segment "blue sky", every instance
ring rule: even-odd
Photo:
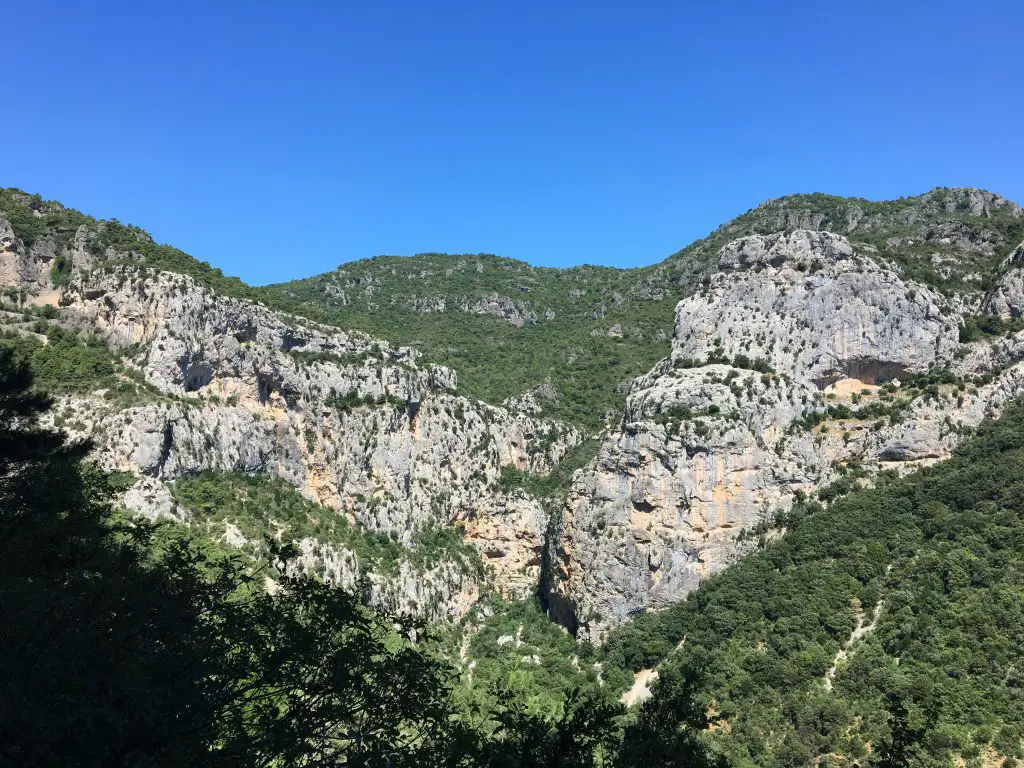
[[[654,263],[764,199],[801,190],[888,199],[940,186],[983,186],[1024,204],[1024,97],[1019,58],[1024,2],[972,0],[653,2],[228,2],[94,2],[4,3],[5,75],[0,84],[0,185],[26,188],[101,217],[117,217],[255,284],[332,270],[339,262],[385,253],[490,252],[551,266],[593,263],[627,266]]]

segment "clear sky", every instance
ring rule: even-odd
[[[654,263],[764,199],[792,192],[819,191],[879,199],[919,193],[936,186],[983,186],[1024,204],[1024,81],[1021,70],[1024,6],[1021,0],[782,0],[635,2],[340,1],[2,2],[5,60],[0,87],[0,186],[19,186],[101,217],[116,217],[254,284],[310,275],[360,257],[428,251],[491,252],[544,265],[565,266],[584,262],[626,266]]]

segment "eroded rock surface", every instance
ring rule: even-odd
[[[743,237],[720,249],[717,269],[700,291],[678,303],[671,356],[632,384],[621,429],[605,438],[595,465],[577,476],[566,506],[552,604],[557,617],[584,636],[598,641],[607,629],[644,610],[662,608],[685,597],[702,579],[743,555],[744,545],[736,536],[791,504],[795,493],[825,486],[850,464],[904,470],[948,456],[963,435],[1021,391],[1020,342],[1015,339],[960,345],[958,304],[858,251],[844,236],[801,229],[793,232]],[[912,388],[913,382],[938,369],[947,372],[948,383]]]
[[[498,483],[502,465],[543,474],[581,439],[576,429],[458,396],[454,372],[440,366],[421,366],[418,352],[277,313],[253,302],[215,295],[185,276],[125,266],[79,274],[62,296],[65,313],[77,323],[99,330],[135,362],[138,374],[153,391],[153,402],[112,410],[100,400],[82,397],[73,404],[74,416],[95,437],[98,455],[107,466],[137,474],[142,478],[125,500],[138,511],[152,515],[176,515],[161,484],[206,470],[274,475],[288,481],[306,495],[363,526],[406,543],[423,526],[461,524],[491,570],[496,587],[512,597],[526,596],[537,583],[548,515],[533,498],[505,495]],[[471,605],[480,585],[441,566],[418,583],[409,572],[376,587],[375,598],[381,605],[413,604],[440,615],[456,615]],[[345,556],[306,542],[305,568],[330,574],[340,583],[352,584],[356,570],[339,567]],[[314,551],[323,555],[320,565],[311,564]]]
[[[670,604],[747,551],[740,534],[788,506],[797,493],[822,488],[855,467],[904,471],[945,458],[979,421],[995,414],[1024,387],[1024,332],[1012,332],[1024,311],[1022,209],[995,194],[972,189],[937,189],[920,196],[882,203],[804,194],[766,202],[660,264],[633,271],[583,267],[558,272],[486,255],[370,260],[258,295],[318,309],[357,308],[364,313],[410,312],[425,323],[438,312],[489,315],[477,328],[581,330],[562,358],[570,371],[589,341],[665,344],[665,359],[634,380],[639,364],[611,385],[625,400],[621,413],[602,409],[601,447],[595,460],[577,474],[560,516],[502,480],[502,467],[544,474],[584,437],[577,429],[541,417],[567,391],[557,363],[546,378],[492,406],[460,395],[453,370],[424,363],[420,352],[214,292],[176,269],[223,289],[224,276],[128,226],[95,220],[15,191],[26,208],[0,220],[0,298],[9,331],[45,341],[27,305],[61,304],[45,321],[101,334],[121,358],[118,368],[134,394],[127,400],[99,391],[63,397],[54,416],[74,435],[93,437],[102,463],[136,475],[124,503],[141,514],[195,522],[194,511],[178,506],[171,483],[206,470],[269,475],[282,479],[330,512],[408,546],[428,526],[459,526],[489,568],[484,579],[452,558],[375,573],[338,542],[302,538],[297,567],[336,583],[363,588],[370,603],[435,618],[460,615],[492,584],[512,598],[532,594],[542,583],[554,616],[592,640],[637,612]],[[672,297],[676,310],[669,349],[668,312],[645,304]],[[229,546],[248,545],[240,530],[228,524],[218,535]]]

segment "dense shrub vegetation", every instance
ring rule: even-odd
[[[116,384],[115,358],[101,337],[91,334],[80,335],[44,321],[37,321],[31,334],[8,331],[0,338],[0,343],[13,350],[20,361],[30,366],[38,383],[49,391],[60,392],[82,392]]]
[[[1018,318],[1010,320],[1004,319],[998,316],[990,316],[982,315],[964,317],[964,323],[959,332],[959,339],[962,344],[982,339],[1006,335],[1024,329],[1024,319]]]
[[[104,339],[95,333],[70,330],[55,321],[56,309],[48,306],[40,308],[26,308],[17,312],[0,310],[0,347],[10,350],[18,363],[28,367],[38,388],[57,394],[83,394],[100,395],[115,408],[171,400],[190,402],[189,398],[181,398],[165,395],[147,382],[139,370],[128,363],[128,359],[138,351],[135,347],[123,348],[118,352],[111,350]],[[59,409],[56,421],[61,422],[64,417]]]
[[[595,457],[599,444],[596,438],[584,441],[570,449],[562,459],[546,474],[538,474],[520,470],[510,464],[501,468],[500,487],[507,492],[520,489],[542,501],[549,500],[556,506],[561,506],[565,492],[569,489],[574,473],[585,466]]]
[[[39,195],[31,195],[13,188],[0,188],[0,210],[7,218],[15,235],[29,248],[45,237],[52,237],[60,244],[66,244],[71,238],[76,228],[80,225],[95,222],[93,218],[73,209],[68,209],[56,202],[43,200]]]
[[[495,403],[539,387],[538,401],[546,414],[597,430],[622,407],[618,386],[648,369],[666,352],[675,301],[664,297],[627,300],[637,276],[631,271],[586,266],[567,270],[535,268],[524,263],[488,255],[452,256],[426,253],[413,259],[382,257],[345,266],[340,272],[266,288],[270,295],[316,309],[331,322],[420,349],[430,361],[454,367],[459,373],[459,391]],[[517,326],[499,317],[462,310],[494,291],[537,315],[536,321]],[[445,312],[424,312],[416,309],[416,299],[435,296],[434,291],[446,300]],[[347,305],[332,300],[326,290],[337,282],[354,285],[345,289]],[[360,285],[372,287],[371,298],[363,298]],[[545,319],[546,309],[555,315]]]
[[[890,702],[899,700],[911,726],[921,729],[920,758],[938,765],[954,754],[971,760],[992,747],[1001,755],[1021,757],[1024,728],[1024,465],[1024,405],[1012,405],[1001,420],[987,424],[950,460],[904,479],[881,474],[874,488],[855,491],[825,506],[813,500],[799,504],[781,520],[787,533],[721,574],[708,578],[688,600],[658,613],[646,614],[612,633],[604,649],[605,663],[634,670],[663,662],[663,669],[704,669],[700,692],[717,725],[707,740],[734,765],[807,765],[834,753],[864,762],[866,746],[890,741]],[[826,675],[856,626],[870,624],[877,610],[877,626],[850,650],[850,661],[838,663],[831,692],[825,685]]]
[[[469,641],[465,649],[466,665],[473,664],[463,678],[462,696],[481,707],[494,705],[496,696],[512,696],[522,703],[527,711],[552,719],[564,714],[567,693],[575,688],[597,688],[599,671],[597,655],[590,646],[577,643],[565,630],[550,621],[536,600],[508,601],[495,597],[476,608],[450,636],[448,652],[463,650],[458,647],[468,635]]]

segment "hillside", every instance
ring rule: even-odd
[[[262,301],[271,307],[369,334],[422,351],[430,361],[453,367],[465,393],[495,404],[531,391],[545,414],[594,430],[618,418],[627,384],[667,354],[676,302],[692,293],[714,268],[718,248],[739,237],[799,229],[824,230],[843,235],[904,276],[947,294],[977,300],[996,280],[1002,258],[1024,238],[1024,226],[1013,204],[984,191],[940,189],[919,196],[879,202],[817,194],[794,195],[765,202],[656,265],[631,269],[584,266],[562,269],[534,267],[524,262],[490,255],[421,254],[414,257],[378,257],[342,265],[334,272],[263,288],[250,287],[172,247],[154,243],[145,231],[113,221],[99,222],[71,208],[11,189],[0,191],[0,211],[9,219],[13,234],[45,256],[49,269],[19,276],[40,291],[52,280],[60,286],[70,277],[72,265],[66,253],[79,226],[88,225],[81,249],[109,264],[125,259],[188,275],[222,294]]]
[[[637,670],[661,675],[651,702],[622,719],[610,705],[593,753],[612,754],[624,729],[623,765],[675,731],[664,722],[689,722],[672,749],[709,750],[735,765],[861,764],[904,723],[933,761],[1015,756],[1020,635],[1017,502],[1019,398],[1024,389],[1024,211],[986,191],[942,188],[887,203],[804,194],[768,201],[652,267],[545,269],[491,255],[378,257],[295,283],[255,288],[117,221],[102,221],[16,190],[0,192],[0,347],[56,399],[40,424],[89,443],[90,459],[113,478],[110,491],[133,518],[168,523],[181,535],[256,564],[291,552],[271,578],[333,585],[377,611],[432,626],[431,648],[459,679],[451,693],[466,712],[493,713],[517,701],[555,743],[588,705],[621,693]],[[970,647],[967,623],[986,633],[983,647]]]
[[[457,617],[490,589],[518,598],[536,591],[548,513],[537,500],[502,485],[503,471],[544,474],[582,441],[574,427],[460,396],[453,371],[424,361],[418,351],[314,321],[255,299],[261,293],[172,248],[152,243],[144,233],[113,222],[98,222],[57,205],[11,191],[0,198],[12,212],[0,219],[0,258],[5,284],[1,312],[4,343],[33,368],[39,383],[60,396],[51,421],[75,437],[93,440],[97,461],[132,478],[122,503],[143,517],[178,520],[205,529],[213,540],[256,552],[265,534],[291,532],[302,554],[295,567],[344,586],[361,585],[370,604],[427,618]],[[283,508],[274,514],[246,506],[248,498],[272,498]],[[266,476],[268,486],[245,480],[251,475]]]
[[[334,273],[266,288],[270,295],[317,308],[332,322],[398,340],[457,370],[462,388],[479,398],[496,403],[531,392],[545,415],[574,422],[594,432],[618,417],[624,384],[653,365],[664,353],[675,301],[667,285],[650,270],[623,270],[586,266],[563,270],[533,267],[525,263],[489,255],[421,254],[411,258],[381,257],[344,265]],[[640,285],[648,275],[654,278],[649,284]]]
[[[882,202],[822,195],[793,195],[764,203],[654,266],[626,270],[587,266],[558,270],[489,255],[421,254],[411,258],[381,257],[340,265],[334,272],[267,287],[266,295],[318,309],[327,320],[422,350],[429,359],[453,367],[465,392],[494,403],[535,390],[544,413],[595,430],[619,417],[627,384],[668,353],[675,303],[692,294],[714,269],[717,250],[737,237],[803,229],[840,233],[904,276],[952,296],[977,297],[991,285],[1008,250],[1024,239],[1024,227],[1015,206],[988,192],[938,189],[923,195]]]
[[[626,752],[645,750],[651,760],[676,748],[671,727],[693,709],[708,715],[700,741],[729,766],[886,765],[879,755],[904,738],[914,765],[1020,765],[1024,760],[1024,507],[1024,405],[1017,402],[997,421],[989,421],[950,459],[902,478],[892,471],[875,476],[872,487],[856,489],[846,478],[750,533],[751,550],[743,560],[705,581],[686,599],[663,610],[643,614],[613,630],[597,651],[545,633],[544,621],[525,609],[492,605],[490,618],[479,618],[468,657],[473,690],[495,681],[514,680],[516,694],[540,709],[553,706],[575,686],[597,686],[598,670],[605,687],[621,693],[639,672],[652,682],[653,696],[632,709],[627,719]]]
[[[776,522],[785,533],[776,540],[762,531],[754,552],[738,564],[703,583],[687,600],[658,613],[649,613],[613,632],[605,645],[605,663],[633,670],[660,664],[663,675],[673,668],[703,670],[699,696],[715,714],[707,739],[735,765],[863,764],[872,748],[888,741],[894,702],[907,709],[910,728],[921,730],[922,765],[944,765],[954,755],[974,764],[999,765],[1003,757],[1024,759],[1024,508],[1021,493],[1024,476],[1024,407],[1015,403],[1000,420],[983,424],[976,436],[948,460],[901,479],[891,472],[876,477],[873,488],[848,492],[849,484],[818,495],[832,502],[802,501]]]

